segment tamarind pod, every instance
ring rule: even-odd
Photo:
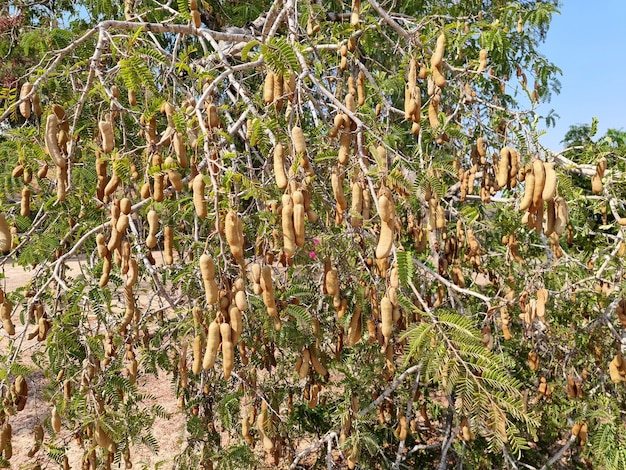
[[[296,240],[293,215],[294,211],[294,207],[291,195],[285,194],[282,197],[282,215],[281,219],[283,235],[283,249],[286,256],[290,257],[295,254]]]
[[[47,163],[45,161],[41,166],[37,173],[37,177],[40,179],[42,179],[46,177],[49,168]]]
[[[509,168],[511,157],[510,149],[507,147],[502,147],[500,154],[500,160],[498,165],[498,169],[496,177],[497,187],[498,189],[502,188],[506,186],[509,179]]]
[[[365,103],[365,86],[364,82],[365,80],[365,76],[363,71],[359,71],[359,73],[357,77],[357,101],[359,106],[363,106]]]
[[[123,235],[125,233],[129,226],[129,217],[127,214],[121,213],[119,217],[115,226],[116,231]]]
[[[285,189],[287,187],[288,181],[285,171],[284,164],[284,148],[281,143],[277,143],[273,153],[273,160],[275,177],[277,186],[281,189]]]
[[[295,98],[296,84],[296,74],[290,71],[288,79],[284,80],[284,92],[290,102],[293,102]]]
[[[36,116],[40,116],[43,112],[39,95],[36,92],[32,97],[31,99],[32,111]]]
[[[408,84],[410,90],[412,90],[417,84],[417,68],[418,64],[416,58],[411,58],[409,62],[409,71],[407,77],[407,86]]]
[[[100,131],[102,142],[102,148],[103,152],[107,153],[111,153],[115,147],[115,143],[113,127],[111,122],[104,120],[105,121],[100,121],[98,126]]]
[[[162,174],[154,174],[153,198],[155,202],[162,202],[165,196],[164,193],[164,178]]]
[[[54,433],[59,433],[61,429],[61,418],[56,407],[57,406],[53,406],[51,412],[51,423],[52,429],[56,432]]]
[[[248,416],[243,415],[242,418],[242,436],[250,446],[254,446],[254,441],[250,433],[250,423],[248,417]]]
[[[34,456],[39,450],[41,446],[42,442],[44,438],[44,430],[42,424],[36,424],[33,428],[33,436],[34,442],[32,447],[27,454],[29,458]],[[0,452],[4,449],[0,448]]]
[[[136,383],[138,368],[138,364],[137,360],[133,357],[129,362],[128,366],[127,367],[128,373],[128,377],[131,384],[135,384]]]
[[[213,367],[215,362],[218,350],[221,342],[220,324],[215,320],[209,324],[207,336],[207,342],[206,351],[203,359],[202,366],[205,371]]]
[[[525,179],[525,190],[524,195],[520,204],[520,210],[528,210],[533,202],[533,198],[535,185],[535,179],[534,175],[532,171],[527,171]]]
[[[196,214],[199,218],[204,219],[207,217],[207,202],[204,195],[205,191],[205,187],[204,176],[200,173],[194,177],[192,186],[193,194],[193,199],[194,207]]]
[[[349,160],[350,152],[350,148],[352,140],[351,134],[347,133],[341,133],[340,138],[340,145],[338,155],[338,162],[343,165],[347,165]]]
[[[151,190],[150,185],[148,181],[144,182],[140,189],[140,195],[143,200],[148,199],[151,195]]]
[[[24,172],[24,168],[21,163],[18,163],[14,168],[12,171],[12,177],[14,178],[18,178],[22,176]]]
[[[8,335],[11,336],[15,335],[15,326],[10,318],[8,319],[4,319],[2,320],[3,324],[3,327]],[[35,330],[35,334],[33,337],[37,335],[37,333]],[[33,338],[28,338],[31,339]]]
[[[283,97],[283,88],[284,78],[282,74],[275,74],[274,79],[274,93],[273,91],[274,104],[277,110],[279,111],[282,109],[284,100]]]
[[[361,4],[361,0],[352,0],[352,5],[350,18],[350,22],[351,26],[356,27],[358,26],[359,22],[360,8]]]
[[[306,141],[301,127],[297,126],[293,126],[291,134],[293,143],[296,154],[306,154]]]
[[[212,103],[207,108],[208,123],[208,127],[211,129],[217,128],[221,128],[222,124],[217,111],[217,107]]]
[[[204,279],[203,281],[206,301],[209,305],[213,305],[219,298],[219,289],[217,288],[217,284],[214,279]]]
[[[353,346],[358,343],[361,339],[362,322],[361,319],[361,309],[357,306],[355,306],[350,322],[348,330],[348,338],[346,342],[346,346]]]
[[[15,391],[18,397],[26,397],[28,394],[28,386],[26,381],[24,377],[20,373],[16,378],[14,383]]]
[[[45,133],[45,145],[54,163],[60,168],[65,168],[67,164],[66,160],[60,149],[57,138],[59,124],[59,120],[56,114],[52,113],[47,117]]]
[[[202,278],[205,280],[213,280],[215,275],[215,266],[213,260],[208,254],[204,253],[200,257],[199,262]]]
[[[488,51],[482,48],[479,52],[479,66],[477,70],[477,73],[481,73],[486,69],[487,65],[488,55]]]
[[[435,99],[435,96],[429,101],[428,112],[429,123],[432,129],[436,129],[439,125],[438,108],[438,104]]]
[[[602,193],[603,189],[602,177],[600,177],[597,173],[592,176],[591,180],[592,192],[597,195]]]
[[[271,267],[266,265],[261,269],[261,273],[260,284],[264,292],[268,292],[272,294],[273,298],[273,291],[272,272]]]
[[[266,104],[271,104],[274,100],[274,87],[275,73],[270,70],[265,78],[263,90],[263,99]]]
[[[327,294],[333,296],[337,296],[340,292],[339,288],[338,271],[336,267],[332,267],[325,275],[325,289]]]
[[[476,147],[476,151],[479,157],[485,157],[486,155],[486,147],[484,141],[484,139],[481,135],[477,140]]]
[[[303,247],[305,243],[305,210],[303,204],[294,204],[293,211],[293,223],[295,239],[295,244],[299,247]]]
[[[132,203],[130,199],[127,197],[125,197],[120,200],[120,212],[124,214],[129,215],[131,211],[132,207]]]
[[[227,213],[225,219],[225,230],[226,238],[233,256],[237,260],[243,259],[244,255],[243,248],[243,239],[240,232],[240,228],[241,222],[236,212],[231,208]]]
[[[170,170],[167,170],[168,178],[169,180],[176,192],[179,192],[183,190],[184,184],[183,185],[181,174],[177,171],[172,169],[168,169]]]
[[[11,232],[5,217],[4,213],[0,213],[0,250],[5,254],[9,252],[11,248],[12,241],[12,237]]]
[[[188,166],[187,149],[183,138],[183,134],[177,131],[176,131],[173,136],[172,140],[175,153],[177,157],[179,166],[182,168],[186,168]]]
[[[111,230],[111,235],[108,243],[107,246],[109,253],[113,253],[113,251],[121,246],[122,239],[123,237],[123,233],[117,231],[116,227],[112,225]]]
[[[158,231],[159,217],[158,213],[152,209],[148,211],[147,218],[149,226],[149,234],[146,240],[146,245],[151,249],[155,247],[157,242],[155,235]]]
[[[442,64],[445,50],[445,46],[446,40],[445,34],[442,30],[442,33],[437,38],[435,51],[431,57],[431,68],[440,68]]]
[[[45,340],[48,336],[48,331],[50,328],[50,323],[46,317],[41,317],[37,323],[38,323],[37,334],[37,341],[41,342]]]
[[[353,93],[347,93],[345,99],[345,105],[346,107],[350,112],[355,113],[356,111],[356,106],[355,102],[354,95]]]
[[[583,446],[585,445],[587,437],[588,437],[588,425],[586,422],[581,424],[580,429],[578,435],[579,440],[580,438],[580,445]]]
[[[390,339],[393,332],[393,306],[390,300],[387,296],[383,296],[380,303],[381,315],[381,320],[382,332],[383,336],[387,341]]]
[[[23,186],[21,193],[20,210],[20,215],[23,217],[28,217],[30,213],[30,203],[31,191],[27,186]]]
[[[541,199],[545,201],[552,201],[556,193],[557,184],[557,180],[556,173],[554,168],[555,164],[552,162],[544,162],[545,178]]]
[[[381,224],[379,239],[376,250],[376,259],[380,260],[385,259],[390,255],[393,244],[394,234],[394,225],[392,220],[387,222],[383,221]]]
[[[19,104],[19,109],[20,113],[25,119],[29,119],[31,114],[31,99],[26,99]],[[20,100],[24,99],[33,89],[33,85],[29,82],[25,82],[22,86],[20,92],[20,97],[19,95]]]
[[[242,312],[247,310],[248,305],[246,297],[246,294],[244,290],[240,290],[236,292],[235,297],[235,304],[240,311]]]
[[[544,162],[539,159],[533,161],[534,190],[533,191],[533,206],[537,206],[541,204],[542,200],[542,196],[545,183],[546,175],[544,166]]]
[[[435,84],[440,88],[444,88],[447,82],[445,76],[439,67],[435,67],[432,69],[432,73]]]
[[[360,184],[357,182],[352,183],[352,193],[351,208],[350,212],[351,218],[350,220],[353,227],[356,228],[361,227],[363,218],[362,214],[363,210],[363,191]]]
[[[300,363],[300,367],[297,368],[298,375],[300,379],[304,379],[308,376],[310,368],[310,351],[306,348],[302,351],[302,355],[297,359]]]
[[[137,105],[136,95],[134,90],[130,89],[128,89],[128,99],[129,105],[133,107]]]
[[[445,229],[446,225],[446,222],[445,211],[443,207],[444,206],[438,205],[436,207],[435,220],[436,218],[436,224],[435,224],[437,229],[441,230]]]
[[[202,368],[202,336],[198,334],[194,337],[193,348],[193,355],[192,372],[197,375],[201,372]]]
[[[103,258],[103,262],[102,273],[99,281],[99,285],[100,287],[104,287],[108,284],[111,268],[111,257],[110,253],[106,253],[108,254]]]
[[[342,211],[347,208],[347,202],[343,190],[343,178],[339,174],[337,169],[333,168],[331,175],[331,184],[333,191],[334,196],[337,203],[338,208]]]
[[[615,358],[610,362],[609,367],[610,378],[613,383],[618,384],[626,379],[621,375],[619,366],[615,363]]]
[[[137,262],[134,258],[130,258],[129,262],[128,277],[126,281],[126,286],[131,287],[135,285],[138,279],[138,271],[139,271]]]
[[[0,319],[5,320],[7,320],[11,318],[11,316],[13,305],[8,299],[9,298],[4,298],[2,302],[1,304],[0,302]]]
[[[118,186],[121,181],[121,180],[118,175],[115,171],[113,171],[111,177],[111,178],[106,185],[104,189],[104,194],[108,196],[109,196],[114,193]]]
[[[201,16],[200,12],[196,9],[195,9],[190,10],[190,11],[192,19],[192,23],[194,27],[199,29],[202,25]]]
[[[169,265],[173,264],[173,244],[174,232],[172,227],[168,225],[164,229],[164,260],[165,264]]]
[[[310,353],[310,362],[314,369],[320,376],[325,377],[327,376],[328,372],[327,370],[320,361],[315,351],[309,351]]]
[[[229,309],[229,320],[232,331],[232,343],[237,344],[239,340],[241,334],[243,330],[243,319],[241,310],[235,305],[231,305]]]
[[[566,200],[559,196],[554,198],[555,209],[556,217],[555,216],[554,232],[559,236],[563,234],[569,222],[568,207]]]
[[[111,453],[115,453],[117,447],[115,443],[101,426],[96,421],[94,428],[94,442],[101,448],[106,450]]]
[[[601,157],[598,162],[596,166],[596,172],[600,179],[602,179],[606,170],[607,166],[607,161],[605,157]]]
[[[58,167],[57,174],[57,201],[61,202],[66,200],[66,193],[68,185],[68,170],[66,166],[62,167]],[[99,187],[97,191],[100,191]]]
[[[415,103],[411,95],[412,95],[409,83],[405,84],[404,104],[405,120],[408,121],[412,119],[414,111]]]
[[[234,365],[234,345],[231,338],[232,333],[232,329],[229,324],[224,322],[225,323],[220,324],[220,332],[222,343],[223,369],[224,375],[224,379],[227,380],[229,379]]]

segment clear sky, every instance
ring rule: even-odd
[[[591,2],[587,0],[562,0],[560,10],[562,14],[554,16],[545,42],[541,48],[542,53],[562,70],[563,74],[559,79],[562,85],[560,94],[552,96],[551,102],[544,104],[540,109],[541,114],[546,115],[552,108],[560,116],[554,128],[547,128],[548,133],[541,138],[541,142],[553,151],[562,149],[560,142],[571,124],[590,124],[593,116],[599,119],[598,138],[609,128],[626,131],[626,0],[603,0]]]

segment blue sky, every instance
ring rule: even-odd
[[[585,0],[562,0],[561,14],[554,17],[545,42],[541,48],[542,53],[562,70],[563,74],[560,78],[562,87],[560,95],[553,95],[551,102],[542,105],[539,111],[545,115],[552,109],[560,116],[554,128],[548,128],[546,135],[541,138],[541,142],[553,151],[562,149],[560,142],[571,124],[590,123],[593,116],[599,118],[599,137],[609,128],[626,130],[626,0],[604,0],[592,2]]]

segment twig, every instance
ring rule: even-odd
[[[552,467],[552,465],[560,459],[563,455],[571,446],[575,441],[577,437],[571,434],[567,441],[557,453],[551,458],[548,461],[544,466],[542,466],[540,470],[546,470]]]
[[[408,376],[421,369],[421,364],[420,364],[407,368],[400,376],[398,376],[376,399],[365,408],[358,412],[358,416],[363,417],[384,400],[394,391],[395,391],[406,378]]]
[[[301,460],[308,455],[317,451],[326,443],[328,446],[328,455],[330,455],[330,451],[332,443],[332,440],[337,438],[337,433],[333,431],[334,432],[329,432],[322,438],[308,446],[308,447],[297,453],[292,463],[289,468],[291,470],[296,469],[296,468]],[[332,456],[331,458],[331,465],[332,463]],[[331,467],[327,467],[330,469]]]
[[[446,431],[446,436],[444,439],[442,446],[441,459],[439,464],[436,470],[444,470],[447,468],[446,461],[447,454],[449,450],[453,440],[456,431],[453,432],[453,424],[454,410],[453,401],[451,397],[448,398],[449,405],[447,418]]]

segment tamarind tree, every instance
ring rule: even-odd
[[[621,409],[624,400],[626,303],[623,293],[625,147],[617,132],[595,140],[595,124],[575,130],[562,150],[546,149],[537,141],[542,126],[554,118],[537,114],[537,105],[558,91],[558,68],[537,52],[558,6],[556,1],[297,1],[218,2],[214,0],[33,2],[9,1],[1,9],[0,48],[15,66],[2,66],[0,161],[0,264],[6,268],[1,294],[0,466],[27,465],[31,468],[132,468],[136,451],[159,448],[153,422],[173,415],[153,399],[148,383],[169,380],[183,420],[184,439],[171,464],[177,468],[558,468],[625,468],[626,436]],[[10,283],[9,265],[22,266],[30,280],[21,286]],[[33,435],[31,449],[14,449],[15,430]],[[24,414],[29,411],[37,417],[24,429]]]

